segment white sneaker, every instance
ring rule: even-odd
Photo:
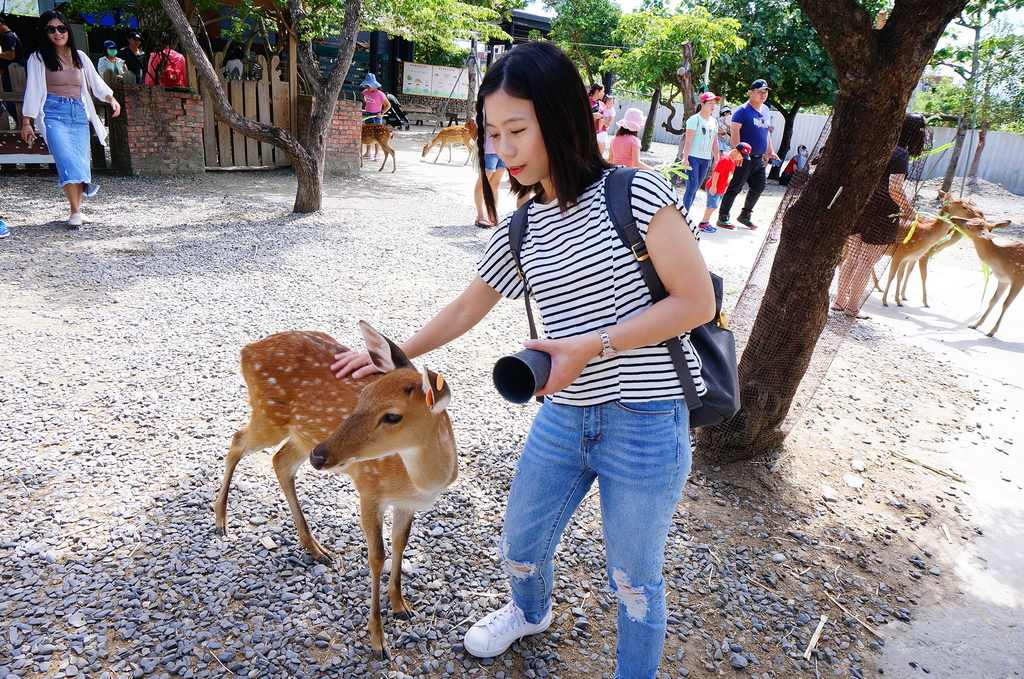
[[[516,641],[525,636],[536,634],[548,629],[552,621],[553,613],[551,608],[539,623],[531,624],[526,621],[523,612],[513,601],[502,608],[489,614],[477,622],[465,635],[464,646],[469,653],[480,658],[490,658],[502,654]]]
[[[72,213],[67,223],[69,227],[74,228],[80,227],[83,223],[83,217],[81,213]]]

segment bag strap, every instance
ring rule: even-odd
[[[535,199],[530,199],[516,210],[510,222],[509,235],[510,248],[518,274],[524,285],[524,297],[529,325],[531,339],[537,339],[538,335],[531,305],[529,301],[530,291],[528,283],[522,268],[520,256],[528,220],[528,212]]]
[[[530,331],[530,339],[539,339],[530,300],[530,291],[528,282],[522,269],[520,255],[528,220],[528,213],[530,206],[534,203],[535,198],[526,202],[516,210],[510,222],[509,233],[510,248],[519,277],[522,279],[524,287],[524,300]],[[536,401],[543,404],[544,398],[538,395]]]
[[[636,168],[624,168],[620,167],[613,170],[605,180],[605,199],[612,222],[621,241],[631,252],[639,267],[652,299],[655,303],[667,297],[667,293],[648,254],[645,241],[640,234],[632,210],[629,187],[636,173]],[[682,386],[688,409],[693,410],[701,405],[694,380],[687,364],[684,350],[678,337],[674,336],[666,340],[666,346]]]

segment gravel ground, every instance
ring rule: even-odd
[[[614,603],[605,582],[596,494],[592,493],[568,527],[558,560],[555,621],[549,633],[526,639],[496,660],[476,661],[460,645],[470,622],[505,601],[508,589],[494,550],[513,467],[535,406],[514,406],[499,399],[489,381],[494,358],[516,349],[526,331],[520,305],[504,303],[464,338],[425,357],[453,386],[451,413],[461,456],[460,478],[414,525],[405,588],[418,614],[409,623],[384,615],[393,658],[382,663],[371,654],[365,629],[370,584],[355,494],[347,479],[304,469],[297,487],[314,535],[339,557],[335,566],[316,565],[300,546],[266,454],[250,456],[236,471],[225,537],[214,534],[213,507],[231,434],[248,420],[246,393],[237,366],[239,348],[268,334],[287,329],[325,330],[344,344],[358,344],[358,318],[399,341],[415,330],[468,282],[489,232],[473,227],[468,167],[425,164],[417,152],[425,133],[399,137],[399,171],[326,182],[324,210],[314,215],[291,215],[294,183],[289,172],[209,175],[196,179],[101,178],[102,194],[86,206],[97,223],[74,233],[63,229],[64,207],[50,177],[3,178],[3,217],[13,233],[1,246],[0,399],[2,422],[0,677],[564,677],[611,677],[614,649]],[[937,518],[948,517],[955,541],[970,537],[969,511],[955,486],[919,478],[879,450],[866,456],[842,447],[841,436],[894,437],[883,405],[849,406],[849,376],[859,374],[868,393],[905,359],[891,355],[877,375],[861,370],[887,339],[869,328],[859,331],[837,384],[827,383],[813,417],[833,417],[849,429],[817,432],[775,461],[732,468],[697,467],[679,506],[668,549],[669,635],[662,671],[665,677],[729,674],[742,677],[867,676],[883,630],[891,621],[909,619],[915,602],[941,591],[940,555],[914,546],[915,534],[938,530]],[[951,376],[942,387],[948,412],[968,410],[975,401]],[[738,288],[747,265],[724,259],[714,267]],[[865,491],[842,485],[854,459],[865,464]],[[925,373],[899,391],[908,404],[935,377]],[[843,490],[826,503],[817,488],[828,473]],[[824,613],[829,619],[808,660],[803,654]]]

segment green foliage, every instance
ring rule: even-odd
[[[624,48],[605,51],[606,58],[602,69],[618,73],[623,89],[650,90],[660,83],[679,85],[677,71],[681,62],[680,46],[688,39],[694,47],[693,64],[702,63],[709,58],[721,58],[744,48],[746,42],[738,36],[739,22],[729,18],[717,18],[702,7],[692,7],[684,13],[665,16],[652,12],[636,12],[622,16],[612,38]]]
[[[991,124],[992,129],[1019,131],[1024,125],[1024,37],[1006,26],[998,27],[995,35],[977,41],[976,47],[951,46],[937,52],[933,62],[952,68],[959,76],[943,78],[928,91],[918,95],[914,102],[915,110],[929,114],[966,115],[976,125]],[[970,64],[948,60],[966,58]]]
[[[734,103],[747,100],[749,83],[758,77],[766,79],[771,87],[770,102],[788,106],[830,105],[839,90],[828,55],[815,30],[798,6],[788,0],[762,0],[754,4],[744,0],[710,0],[707,7],[717,15],[730,17],[740,23],[739,36],[747,43],[744,50],[722,56],[712,67],[710,89]]]
[[[552,32],[548,37],[573,58],[588,83],[598,79],[596,75],[603,60],[604,47],[596,47],[592,45],[611,45],[613,32],[618,24],[621,12],[619,5],[611,0],[546,0],[545,5],[557,13],[552,20]]]
[[[441,46],[423,41],[419,41],[415,43],[415,62],[420,63],[429,64],[439,66],[447,66],[457,68],[462,68],[469,54],[469,48],[459,49],[454,50],[442,48]]]

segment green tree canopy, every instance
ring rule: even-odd
[[[551,23],[552,31],[549,38],[565,51],[575,62],[588,83],[599,80],[598,76],[607,46],[612,44],[612,35],[618,25],[621,14],[620,6],[611,0],[546,0],[545,6],[557,12]]]
[[[624,87],[635,90],[646,91],[665,84],[678,84],[679,78],[677,71],[680,67],[681,45],[688,40],[693,45],[695,63],[720,58],[743,49],[747,43],[738,35],[741,23],[731,18],[716,18],[707,9],[698,6],[673,15],[664,15],[651,11],[636,12],[622,16],[612,38],[623,48],[607,50],[603,68],[618,74]]]
[[[734,103],[747,100],[749,84],[756,78],[766,78],[771,88],[768,104],[784,116],[786,125],[778,153],[783,157],[789,147],[793,121],[802,107],[832,103],[838,90],[833,67],[826,51],[814,28],[800,7],[788,0],[763,0],[755,4],[740,0],[711,0],[708,6],[715,14],[732,18],[740,23],[739,35],[746,41],[746,49],[725,55],[713,64],[709,88]]]

